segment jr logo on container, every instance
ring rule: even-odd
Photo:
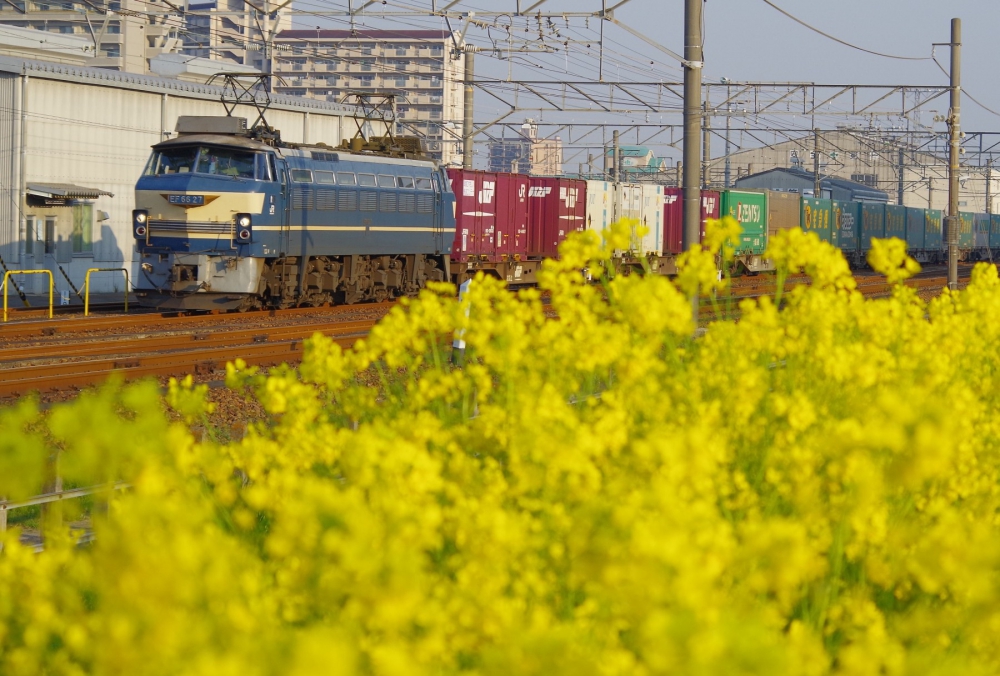
[[[484,181],[483,186],[478,195],[479,203],[485,204],[492,203],[495,192],[495,182],[491,181]]]
[[[578,188],[564,188],[560,188],[560,199],[564,201],[567,208],[571,209],[575,207],[578,196]]]

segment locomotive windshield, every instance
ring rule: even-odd
[[[173,147],[154,152],[147,167],[146,176],[157,176],[181,173],[198,173],[251,179],[255,179],[255,153],[231,148],[196,146]],[[267,180],[267,176],[262,176],[260,180]]]

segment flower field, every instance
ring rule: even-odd
[[[870,262],[896,285],[892,298],[864,300],[839,252],[798,229],[774,237],[770,254],[784,275],[803,270],[813,281],[781,297],[742,301],[740,321],[715,321],[695,339],[690,295],[719,289],[714,254],[732,236],[734,223],[724,222],[707,236],[709,249],[690,252],[676,281],[656,276],[600,277],[608,253],[590,233],[569,240],[544,273],[540,290],[513,295],[498,282],[478,278],[460,302],[444,284],[397,308],[350,352],[319,336],[309,341],[302,365],[261,374],[243,364],[230,365],[227,385],[262,403],[268,416],[239,441],[196,440],[189,429],[205,417],[206,389],[175,382],[165,400],[188,424],[171,422],[155,384],[111,385],[43,413],[32,399],[0,411],[0,494],[14,500],[40,493],[52,461],[73,486],[125,480],[132,488],[98,496],[90,508],[96,540],[82,547],[53,531],[40,555],[18,544],[16,529],[6,533],[0,558],[0,674],[397,675],[647,675],[996,674],[1000,668],[1000,286],[995,266],[979,265],[968,288],[925,303],[901,283],[917,269],[898,240],[878,243]],[[450,365],[452,335],[459,328],[468,347],[462,368]]]

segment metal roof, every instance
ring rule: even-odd
[[[313,30],[292,29],[279,32],[276,37],[278,40],[291,39],[308,39],[312,40],[358,38],[362,39],[377,40],[411,39],[416,40],[442,40],[451,39],[452,33],[448,31],[438,30],[381,30],[369,29],[347,30]]]
[[[52,198],[85,199],[95,199],[102,196],[114,197],[113,193],[103,190],[65,183],[39,183],[29,182],[27,185],[27,193],[41,197]]]
[[[183,134],[154,144],[153,148],[162,148],[178,146],[204,144],[242,147],[248,150],[269,150],[270,146],[245,136],[224,134]]]
[[[175,93],[180,96],[218,101],[224,92],[223,87],[149,75],[144,75],[99,68],[79,66],[0,55],[0,73],[6,72],[33,77],[101,86],[160,93]],[[271,93],[271,109],[298,111],[305,110],[323,112],[334,115],[354,115],[353,107],[302,97]]]

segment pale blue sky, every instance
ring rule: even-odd
[[[707,0],[705,7],[705,80],[717,82],[723,77],[735,81],[932,86],[948,85],[948,78],[931,60],[905,61],[875,56],[838,44],[794,22],[760,0]],[[786,11],[836,37],[873,51],[908,57],[930,57],[933,42],[948,43],[952,16],[963,19],[963,88],[988,107],[1000,112],[1000,88],[996,87],[997,32],[1000,27],[1000,0],[834,0],[771,0]],[[561,39],[570,39],[569,51],[549,56],[526,54],[507,62],[485,54],[477,56],[477,75],[529,79],[596,79],[598,19],[560,18],[544,28],[544,43],[558,46]],[[678,81],[683,78],[679,63],[620,28],[605,22],[605,80]],[[616,18],[675,52],[683,53],[684,0],[631,0],[617,10]],[[391,0],[373,6],[370,14],[356,18],[356,22],[373,28],[446,28],[443,20],[402,21],[379,13],[430,8],[432,0]],[[514,39],[537,40],[538,31],[530,19],[511,16],[510,21],[493,21],[489,29],[472,28],[467,35],[470,42],[485,47],[506,40],[505,22],[513,26]],[[302,12],[295,20],[301,26],[348,27],[345,20],[328,21],[308,14],[309,10],[346,9],[348,0],[297,0],[295,7]],[[1000,118],[962,97],[962,128],[969,131],[1000,131]],[[601,9],[601,0],[549,0],[539,7],[549,13],[562,11],[591,12]],[[513,12],[517,0],[461,0],[451,10]],[[503,105],[483,94],[476,93],[476,123],[496,117]],[[932,115],[947,112],[947,95],[935,101],[919,121],[943,132],[944,124],[933,124]],[[666,115],[647,120],[618,118],[603,121],[679,123],[679,115]],[[951,66],[947,45],[936,48],[937,59],[946,69]],[[545,121],[567,121],[572,116],[546,115]],[[664,147],[661,154],[669,157],[680,153]],[[758,122],[763,127],[784,122],[772,120]],[[522,9],[531,6],[535,0],[521,0]],[[510,120],[519,122],[531,113],[525,112]],[[840,123],[832,118],[819,127]],[[451,0],[436,0],[439,8]],[[584,122],[584,116],[577,115],[573,122]],[[756,122],[747,120],[748,130]],[[619,0],[607,0],[610,7]]]

